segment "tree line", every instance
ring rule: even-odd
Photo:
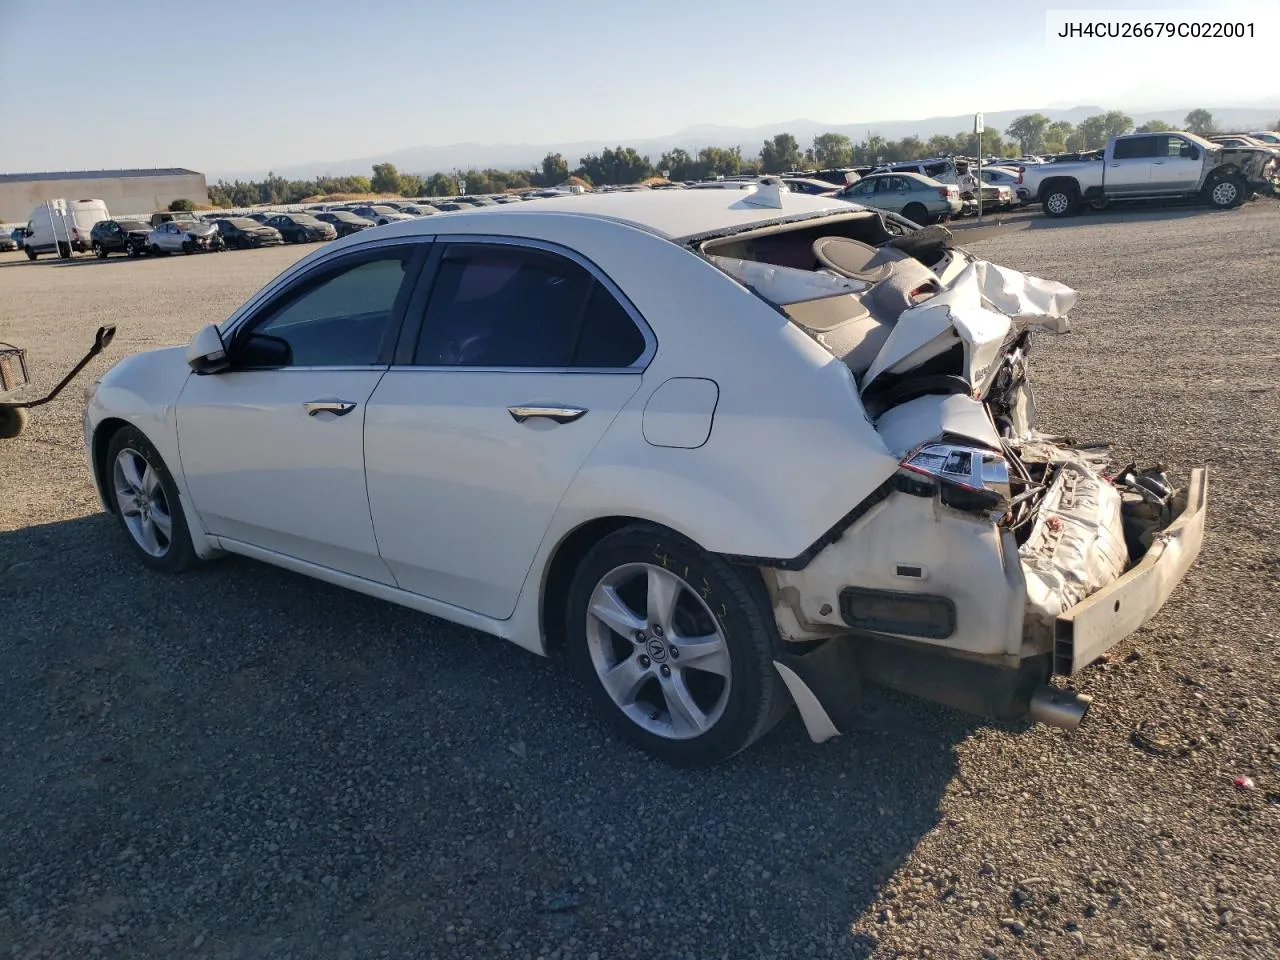
[[[393,163],[374,164],[371,176],[321,177],[309,180],[288,180],[269,173],[265,181],[220,181],[209,188],[210,201],[219,206],[296,203],[314,195],[375,193],[413,197],[453,196],[464,193],[483,194],[561,185],[573,177],[591,186],[635,184],[658,176],[680,181],[749,174],[777,173],[800,169],[866,166],[940,156],[996,156],[1087,151],[1103,147],[1110,136],[1175,129],[1159,120],[1135,128],[1132,118],[1120,111],[1108,111],[1074,124],[1035,113],[1017,117],[1003,132],[987,127],[981,137],[971,132],[889,140],[871,133],[858,144],[839,132],[821,133],[804,149],[791,133],[780,133],[763,141],[756,156],[745,156],[741,147],[704,147],[691,153],[680,147],[665,152],[654,162],[631,147],[619,146],[581,157],[574,170],[560,153],[548,153],[538,168],[526,170],[476,169],[420,175],[400,173]],[[1211,112],[1199,108],[1185,115],[1184,129],[1202,136],[1217,130]]]

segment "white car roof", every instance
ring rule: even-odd
[[[537,200],[529,203],[501,205],[445,214],[422,221],[423,232],[449,232],[449,222],[461,222],[460,218],[506,215],[525,217],[546,214],[572,214],[627,223],[672,240],[676,240],[799,216],[829,213],[848,213],[857,208],[847,202],[831,198],[788,192],[782,193],[782,208],[762,206],[748,202],[755,192],[716,190],[661,190],[572,195]]]

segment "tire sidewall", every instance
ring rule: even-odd
[[[1230,176],[1224,176],[1213,179],[1208,186],[1207,191],[1209,203],[1218,209],[1232,209],[1243,204],[1246,195],[1245,187],[1238,177]],[[1223,184],[1229,184],[1234,188],[1235,193],[1232,199],[1226,203],[1219,203],[1214,196],[1217,187]]]
[[[903,216],[922,226],[927,226],[930,219],[927,208],[921,204],[913,203],[907,206],[903,212]],[[913,217],[909,211],[918,211],[924,215],[918,218]]]
[[[575,573],[567,601],[568,652],[576,673],[588,690],[593,703],[623,735],[646,750],[675,765],[705,765],[729,758],[759,738],[781,715],[775,698],[786,695],[773,665],[774,651],[780,643],[770,609],[759,610],[763,586],[750,584],[739,569],[707,553],[683,537],[659,527],[646,524],[625,528],[603,539],[587,553]],[[689,740],[670,740],[641,729],[618,708],[600,684],[588,647],[586,635],[587,608],[596,584],[612,569],[634,561],[662,565],[699,590],[726,638],[731,666],[730,694],[722,715],[710,731]]]
[[[1043,212],[1050,217],[1065,217],[1072,213],[1076,205],[1076,198],[1067,188],[1052,188],[1046,195],[1043,202]],[[1056,211],[1051,209],[1051,203],[1056,196],[1062,196],[1065,202],[1062,210]]]
[[[151,568],[167,572],[178,572],[187,568],[196,559],[186,520],[183,503],[175,482],[162,457],[144,434],[135,427],[127,426],[117,431],[109,444],[105,466],[104,486],[111,502],[112,512],[135,555]],[[172,520],[172,535],[169,548],[162,557],[151,556],[138,545],[119,511],[115,496],[114,475],[115,463],[120,453],[127,449],[137,452],[158,473]]]

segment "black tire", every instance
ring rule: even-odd
[[[33,249],[29,247],[25,247],[26,253],[29,260],[33,261],[37,260],[39,254]]]
[[[130,258],[136,258],[140,255],[140,251],[137,245],[131,243],[126,246],[126,256]]]
[[[69,244],[60,242],[57,246],[59,256],[64,259],[69,259],[72,254],[71,248]]]
[[[112,502],[113,512],[135,554],[149,567],[166,572],[177,573],[189,568],[197,559],[191,540],[178,491],[171,474],[159,453],[141,431],[131,426],[124,426],[112,436],[104,466],[104,485]],[[143,549],[130,530],[116,498],[116,465],[121,453],[127,449],[140,456],[157,475],[167,511],[171,521],[171,534],[162,555],[156,556]]]
[[[0,405],[0,439],[11,439],[17,437],[24,429],[27,419],[27,412],[24,408],[10,407]]]
[[[185,255],[189,255],[195,252],[195,245],[193,241],[189,240],[183,242],[182,247],[182,251]]]
[[[1053,185],[1045,190],[1042,202],[1042,210],[1045,215],[1052,218],[1059,218],[1074,215],[1079,209],[1080,199],[1078,191],[1074,186],[1066,185]]]
[[[908,204],[904,209],[902,215],[907,219],[923,227],[929,225],[931,218],[925,206],[919,203],[914,202]]]
[[[150,248],[151,253],[153,256],[157,256],[161,255],[162,251],[158,245],[153,243]]]
[[[1247,185],[1243,179],[1235,174],[1212,178],[1205,186],[1203,193],[1205,201],[1219,209],[1233,209],[1242,205],[1251,196]]]
[[[670,530],[645,522],[625,527],[599,541],[584,557],[574,574],[567,602],[568,655],[597,708],[626,737],[652,754],[676,765],[697,766],[720,762],[742,751],[768,732],[788,710],[793,702],[772,661],[781,644],[765,588],[755,572],[739,569]],[[657,568],[659,559],[667,571],[700,588],[683,593],[676,610],[704,620],[702,629],[719,629],[723,634],[730,664],[730,682],[721,713],[705,732],[686,739],[676,739],[645,730],[618,706],[602,684],[593,661],[588,633],[588,608],[594,590],[606,575],[628,564],[647,563]],[[627,643],[613,633],[625,651]]]
[[[100,259],[106,259],[108,254],[100,242],[94,241],[92,246],[92,250],[95,256]]]

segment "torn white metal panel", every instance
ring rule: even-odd
[[[751,289],[769,302],[780,306],[863,291],[869,286],[865,282],[836,276],[829,273],[798,269],[755,261],[711,255],[707,258],[718,268]]]
[[[1063,462],[1041,504],[1031,534],[1019,551],[1027,587],[1027,616],[1029,624],[1050,632],[1055,618],[1122,575],[1128,561],[1121,514],[1121,496],[1114,486],[1081,461]]]
[[[1000,439],[985,404],[961,394],[921,396],[894,407],[884,413],[876,422],[876,428],[888,448],[896,457],[902,458],[915,449],[946,434],[966,438],[994,450],[1001,450]]]
[[[1030,328],[1065,334],[1069,329],[1066,313],[1077,299],[1077,293],[1064,285],[980,260],[969,264],[946,290],[925,302],[904,311],[864,377],[863,393],[882,375],[904,373],[961,342],[965,350],[964,374],[977,397],[983,394],[998,371],[997,362],[1012,331]]]
[[[1012,537],[987,520],[939,505],[936,498],[897,494],[874,506],[837,541],[824,549],[801,571],[772,569],[767,572],[774,582],[771,595],[783,637],[789,640],[801,640],[848,630],[841,613],[839,594],[847,586],[949,598],[955,604],[955,630],[946,638],[903,637],[957,651],[996,656],[1017,654],[1022,646],[1026,590]]]

